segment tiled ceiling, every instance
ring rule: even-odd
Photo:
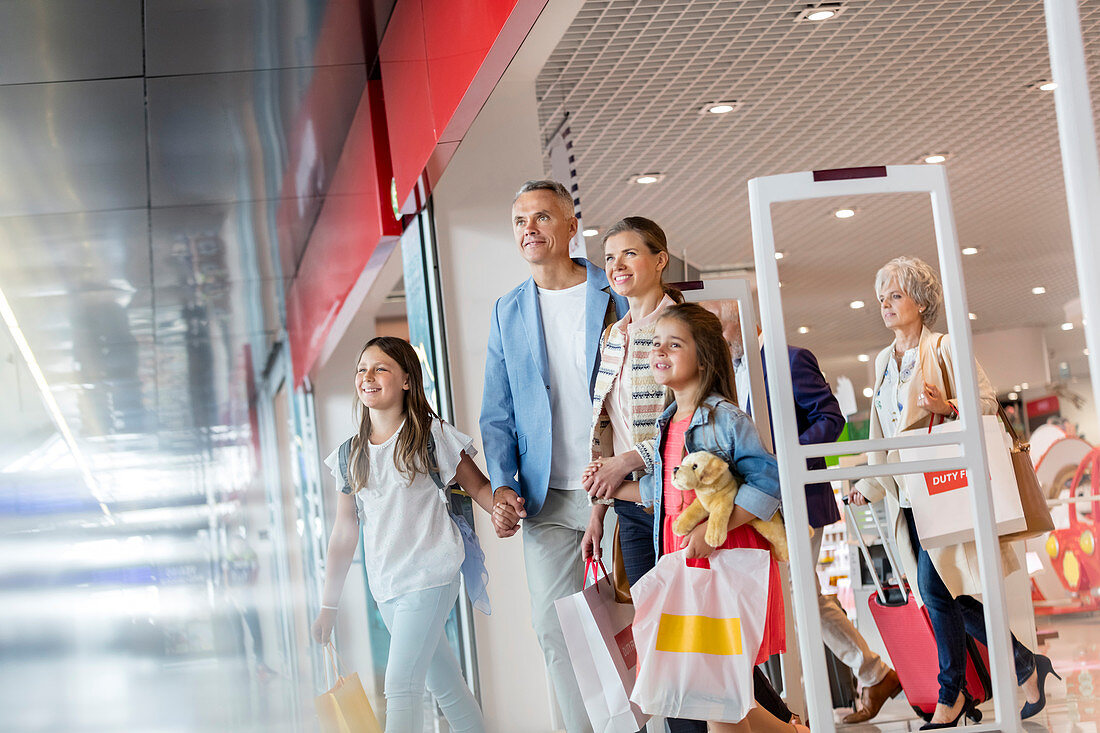
[[[1052,95],[1032,86],[1051,77],[1042,4],[1033,0],[947,0],[941,1],[849,0],[836,18],[817,23],[795,19],[808,4],[761,0],[588,0],[537,79],[541,128],[547,139],[566,118],[572,134],[586,225],[607,225],[627,214],[652,217],[666,229],[673,249],[707,272],[752,266],[752,252],[746,181],[752,177],[796,171],[861,165],[918,163],[929,153],[945,152],[960,243],[982,250],[964,263],[975,332],[1030,325],[1043,327],[1056,364],[1068,360],[1074,374],[1086,373],[1081,329],[1063,333],[1064,305],[1078,297]],[[869,367],[854,356],[877,351],[890,341],[874,306],[873,278],[878,267],[894,255],[911,254],[936,260],[928,197],[894,195],[792,203],[774,208],[777,245],[786,255],[779,266],[790,341],[814,349],[831,375],[848,374],[858,387],[869,380]],[[1100,98],[1100,3],[1080,4],[1094,99]],[[736,110],[722,116],[701,111],[709,102],[737,100]],[[628,180],[644,171],[664,174],[657,184],[639,185]],[[832,215],[841,206],[855,207],[857,216],[841,221]],[[852,311],[849,302],[859,299],[869,307]],[[804,336],[792,332],[800,324],[811,328]],[[1045,286],[1046,295],[1031,295],[1035,285]]]

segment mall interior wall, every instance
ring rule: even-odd
[[[510,223],[510,205],[522,181],[545,176],[543,145],[540,140],[534,78],[582,4],[577,0],[551,0],[459,147],[432,194],[447,331],[456,426],[473,436],[481,451],[478,423],[482,399],[484,367],[490,312],[496,299],[529,277],[530,273],[515,244]],[[488,729],[522,733],[548,730],[555,721],[542,655],[533,630],[520,535],[499,541],[484,514],[478,514],[477,530],[485,548],[493,608],[492,616],[475,614],[483,709]]]

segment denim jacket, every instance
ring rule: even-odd
[[[760,518],[769,520],[780,506],[780,486],[776,459],[764,449],[755,426],[749,417],[732,403],[713,393],[695,411],[685,435],[685,448],[687,453],[706,451],[721,457],[743,481],[738,491],[735,503]],[[662,523],[661,505],[663,497],[663,449],[668,425],[677,409],[674,401],[657,420],[657,448],[652,472],[642,477],[639,487],[643,503],[654,508],[654,541],[657,557],[661,554],[660,542]]]

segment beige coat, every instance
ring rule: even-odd
[[[957,404],[955,385],[944,383],[944,378],[953,379],[954,357],[950,337],[933,332],[925,327],[921,334],[918,353],[920,372],[909,381],[901,418],[902,429],[926,428],[933,414],[916,404],[924,382],[935,385],[953,404]],[[873,503],[886,498],[888,513],[888,523],[893,529],[902,564],[918,602],[923,604],[915,580],[917,576],[917,558],[899,502],[899,477],[884,476],[859,480],[855,488]],[[928,549],[930,558],[952,595],[980,595],[982,591],[978,556],[975,543],[968,543]],[[980,365],[975,362],[982,414],[997,414],[997,404],[995,392]],[[876,375],[875,392],[880,386],[889,361],[893,356],[894,344],[878,354],[875,363]],[[1007,574],[1019,568],[1019,562],[1009,543],[1001,543],[1003,571]],[[870,453],[868,459],[871,464],[900,461],[898,451]],[[872,439],[884,437],[877,410],[871,406],[869,435]]]

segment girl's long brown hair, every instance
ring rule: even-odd
[[[671,258],[668,248],[667,238],[663,230],[656,222],[644,217],[625,217],[614,224],[607,230],[602,239],[604,244],[613,236],[625,232],[632,232],[638,235],[652,254],[664,253]],[[663,282],[664,274],[668,266],[668,261],[661,275],[663,292],[677,303],[684,303],[684,297],[678,289]]]
[[[356,360],[356,366],[368,348],[376,347],[393,360],[406,373],[409,387],[405,392],[403,408],[405,421],[398,437],[394,453],[395,468],[410,482],[418,473],[428,474],[430,467],[428,440],[433,419],[438,416],[428,403],[423,386],[423,378],[419,359],[413,347],[405,340],[389,336],[382,336],[371,339],[365,344]],[[353,494],[365,486],[369,475],[369,451],[366,447],[371,433],[370,410],[364,407],[357,394],[355,404],[359,428],[358,433],[353,437],[349,461],[349,481]]]
[[[718,394],[737,405],[735,380],[731,353],[722,332],[722,324],[716,315],[695,303],[679,303],[665,309],[657,320],[674,319],[683,324],[690,332],[695,342],[697,358],[701,371],[699,388],[695,398],[695,407],[700,406],[709,394]]]

